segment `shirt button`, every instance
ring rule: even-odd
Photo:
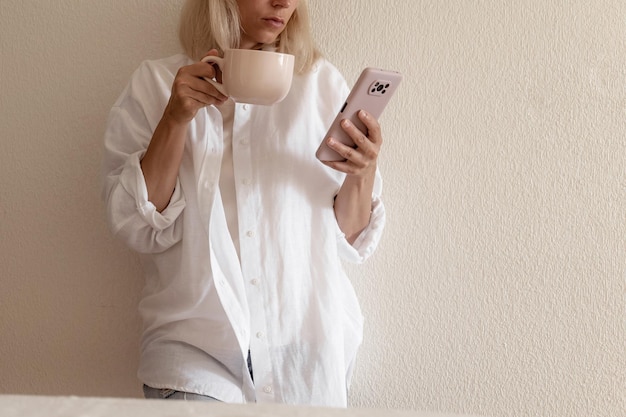
[[[257,279],[253,279],[252,281],[251,279],[251,284],[255,286],[259,285],[259,280]]]
[[[268,385],[264,387],[263,391],[268,394],[272,392],[272,387]]]
[[[244,139],[240,141],[240,144],[245,147],[247,147],[249,144],[250,143],[248,139]]]
[[[249,106],[248,104],[244,104],[243,107],[244,110],[248,110]]]
[[[249,185],[250,185],[252,181],[249,179],[247,178],[242,181],[244,185],[248,186]]]
[[[258,339],[262,339],[264,335],[262,332],[258,332],[256,335],[256,336]]]
[[[253,238],[255,236],[255,232],[251,230],[246,233],[246,234],[249,238]]]

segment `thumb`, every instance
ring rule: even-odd
[[[216,49],[212,49],[208,51],[207,51],[203,57],[203,58],[209,56],[220,56],[219,51]]]

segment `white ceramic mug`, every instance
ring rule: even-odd
[[[209,79],[205,79],[212,84],[222,93],[233,98],[236,102],[265,105],[271,105],[284,99],[290,90],[292,80],[295,57],[293,55],[267,51],[243,49],[229,49],[224,51],[224,57],[208,56],[203,58],[201,62],[216,63],[222,72],[222,83]]]

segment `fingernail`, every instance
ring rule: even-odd
[[[366,118],[368,117],[367,113],[363,110],[359,110],[361,111],[359,113],[362,118]]]

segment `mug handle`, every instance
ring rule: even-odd
[[[209,55],[204,57],[201,62],[218,64],[216,65],[221,69],[219,70],[223,70],[223,62],[224,62],[223,58],[216,56]],[[203,77],[206,81],[213,85],[219,92],[227,96],[229,95],[225,90],[224,85],[212,79],[207,78]]]

